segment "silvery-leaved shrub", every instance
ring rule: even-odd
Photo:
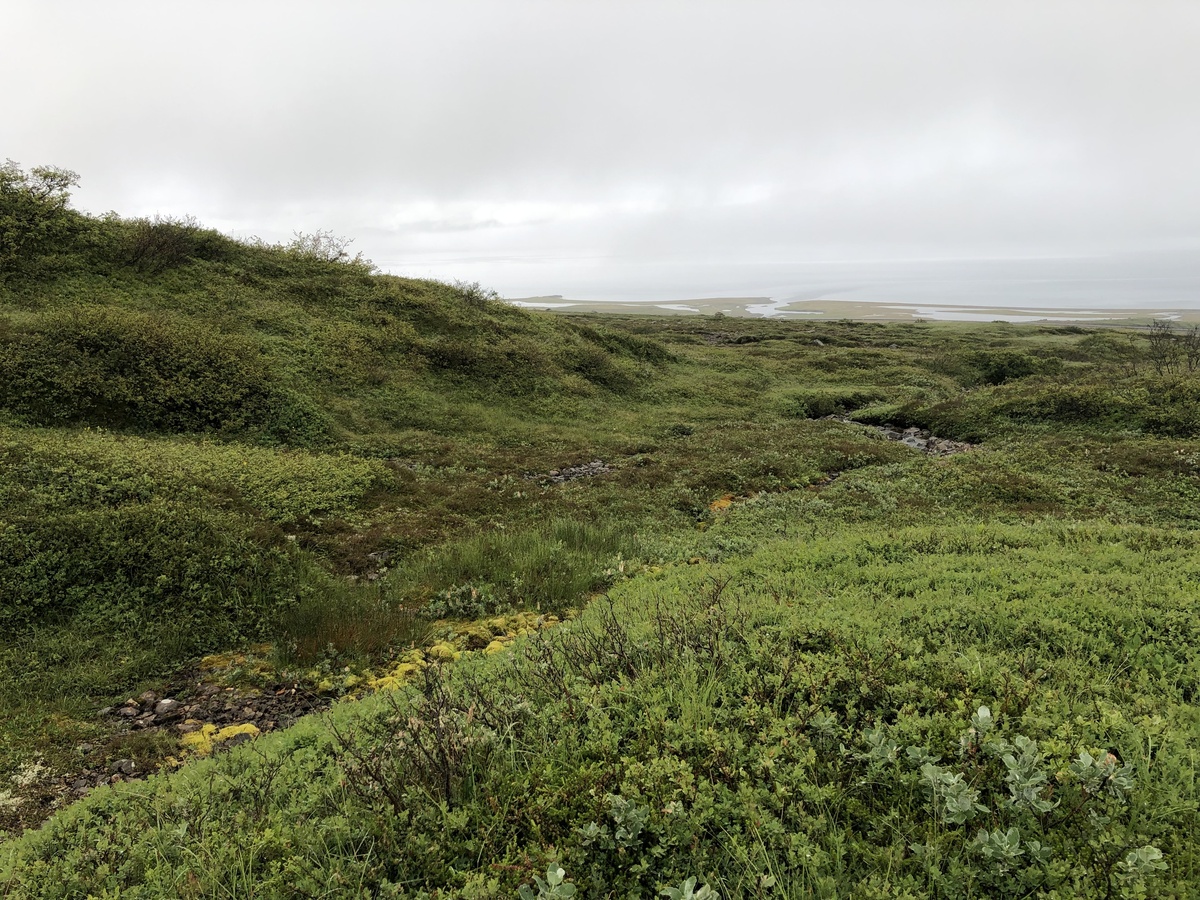
[[[696,889],[697,877],[689,877],[677,887],[668,887],[659,892],[670,900],[719,900],[719,894],[707,884]]]
[[[535,890],[527,884],[519,886],[519,895],[522,900],[568,900],[576,895],[576,886],[565,881],[566,874],[564,869],[552,863],[547,868],[545,880],[534,875]]]

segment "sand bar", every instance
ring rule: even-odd
[[[1067,308],[1037,309],[1026,306],[976,306],[965,303],[955,304],[867,302],[832,299],[781,301],[768,297],[687,298],[631,302],[570,299],[556,295],[515,299],[507,301],[524,308],[566,313],[601,313],[647,315],[722,315],[734,317],[808,320],[819,319],[902,322],[937,321],[1120,325],[1143,325],[1158,317],[1182,323],[1200,323],[1200,309],[1145,308],[1139,309],[1092,308],[1076,309]]]

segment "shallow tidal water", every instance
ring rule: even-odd
[[[536,308],[628,311],[633,305],[645,312],[710,313],[717,309],[755,317],[804,317],[822,314],[825,303],[833,314],[846,314],[851,305],[871,305],[863,317],[916,318],[968,321],[1086,321],[1112,318],[1115,311],[1170,315],[1200,311],[1200,253],[1154,253],[1061,258],[887,261],[691,266],[614,266],[567,277],[568,285],[519,303]]]

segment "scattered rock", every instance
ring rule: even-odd
[[[296,683],[278,684],[266,690],[230,687],[205,681],[203,669],[197,669],[184,674],[182,682],[164,686],[161,693],[148,691],[118,707],[104,707],[98,715],[116,717],[123,722],[116,734],[137,732],[151,734],[167,728],[182,740],[198,733],[201,740],[208,739],[212,750],[224,750],[245,742],[261,732],[289,727],[300,717],[327,707],[333,698],[304,691]],[[57,781],[59,796],[72,799],[83,796],[95,786],[144,778],[155,768],[142,769],[131,759],[121,758],[106,763],[95,758],[104,752],[104,747],[82,743],[78,748],[84,768],[60,777]],[[165,694],[178,694],[182,700]]]
[[[967,451],[973,449],[973,445],[935,436],[928,430],[911,427],[899,432],[892,426],[886,424],[879,428],[884,436],[893,440],[897,440],[912,448],[926,453],[930,455],[943,456]]]
[[[886,423],[880,426],[867,425],[842,416],[829,416],[828,419],[848,424],[871,428],[888,440],[900,442],[913,449],[935,456],[945,456],[973,450],[975,445],[936,436],[927,430],[914,427],[902,429],[890,423]]]
[[[587,463],[555,469],[543,474],[527,474],[523,476],[528,480],[536,481],[542,484],[559,484],[582,478],[598,476],[612,471],[612,467],[600,460],[594,460]]]
[[[178,700],[168,698],[160,701],[155,705],[154,710],[155,714],[159,716],[168,716],[176,712],[181,709],[182,705]]]

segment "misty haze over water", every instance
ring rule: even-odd
[[[957,305],[1037,311],[1200,309],[1200,255],[1187,253],[1147,253],[1085,258],[1041,258],[977,260],[864,261],[768,264],[635,264],[599,261],[578,272],[562,264],[554,274],[538,273],[536,284],[525,272],[500,290],[509,297],[560,295],[565,298],[595,301],[672,301],[721,297],[769,297],[773,302],[825,300],[913,305]],[[534,283],[546,290],[529,290]]]

